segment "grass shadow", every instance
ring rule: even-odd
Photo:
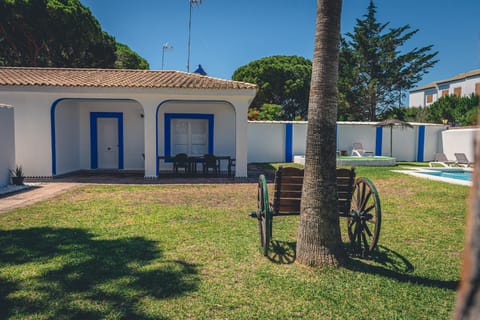
[[[96,239],[94,235],[82,229],[72,228],[54,228],[45,227],[16,230],[0,231],[0,306],[0,318],[7,318],[14,315],[20,318],[34,317],[84,319],[114,318],[149,319],[151,316],[142,312],[141,299],[161,299],[175,297],[196,290],[199,280],[197,266],[184,261],[173,261],[163,260],[158,242],[139,237],[112,239]],[[154,319],[167,319],[160,315],[156,315]]]
[[[406,258],[397,252],[391,250],[384,246],[379,246],[375,252],[370,258],[370,260],[381,265],[370,264],[368,260],[364,260],[349,258],[344,265],[345,268],[352,271],[376,275],[396,280],[400,282],[407,282],[425,286],[433,287],[455,291],[459,284],[459,280],[448,280],[432,279],[411,274],[415,268]]]
[[[274,240],[272,240],[267,258],[271,261],[278,264],[290,264],[295,262],[296,256],[296,242],[289,242]]]
[[[342,267],[355,272],[359,272],[376,275],[396,280],[400,282],[408,282],[426,286],[434,287],[451,290],[456,290],[459,284],[459,280],[444,280],[434,279],[413,275],[415,268],[411,262],[400,254],[384,246],[379,246],[372,256],[366,257],[360,257],[352,254],[349,243],[344,243],[348,257]],[[278,264],[290,264],[295,262],[296,258],[296,242],[290,242],[274,240],[271,243],[269,253],[267,258],[271,261]]]
[[[408,273],[412,273],[415,269],[408,259],[398,253],[384,246],[378,245],[371,259],[385,267],[385,268],[399,272]]]

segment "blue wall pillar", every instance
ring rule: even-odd
[[[377,127],[376,130],[376,136],[375,155],[377,156],[381,156],[382,154],[382,145],[383,131],[383,127]]]
[[[423,125],[421,126],[419,126],[418,141],[417,160],[417,162],[423,162],[424,160],[424,154],[425,136],[425,126]]]
[[[288,122],[285,126],[285,162],[292,162],[293,160],[293,124]]]

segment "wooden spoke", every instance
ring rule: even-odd
[[[369,212],[373,209],[375,208],[375,204],[372,204],[372,205],[365,209],[364,208],[364,212]]]

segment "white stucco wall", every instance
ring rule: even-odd
[[[454,153],[464,153],[470,161],[474,161],[474,139],[476,134],[480,129],[478,128],[470,128],[466,129],[453,129],[447,130],[442,132],[442,141],[443,153],[451,160],[455,160]]]
[[[264,122],[249,122],[248,127],[248,162],[285,162],[285,123],[279,122],[271,122],[268,121]]]
[[[363,148],[367,151],[371,152],[375,152],[376,132],[376,127],[372,123],[364,122],[359,122],[355,123],[351,122],[337,122],[337,150],[346,150],[349,156],[353,148],[353,143],[357,142],[362,143]]]
[[[475,92],[476,84],[480,83],[480,76],[474,76],[476,77],[469,78],[465,80],[462,86],[462,95],[468,96]]]
[[[443,125],[431,125],[425,124],[425,133],[424,156],[424,161],[433,161],[436,153],[441,152],[442,148],[442,133],[447,127]]]
[[[51,176],[51,170],[52,166],[51,157],[51,143],[50,108],[56,98],[48,93],[41,92],[37,92],[27,89],[28,94],[10,93],[6,94],[0,90],[0,101],[4,100],[9,104],[15,106],[15,115],[14,119],[15,135],[15,159],[18,165],[22,165],[24,172],[26,176]]]
[[[292,148],[293,156],[297,155],[301,155],[305,154],[306,146],[307,124],[306,120],[301,122],[299,121],[300,122],[295,122],[293,125],[293,146]]]
[[[292,156],[305,154],[307,122],[295,121],[291,122],[281,121],[276,122],[272,121],[248,122],[249,162],[284,162],[286,158],[286,123],[292,124]],[[413,123],[413,129],[409,128],[402,129],[394,127],[392,132],[393,142],[392,154],[399,161],[417,161],[419,146],[419,131],[420,125],[424,127],[423,161],[430,161],[441,148],[441,133],[446,127],[442,125]],[[365,150],[375,153],[377,140],[377,128],[373,122],[337,122],[337,150],[345,150],[349,156],[352,150],[353,143],[358,142],[362,144]],[[390,129],[386,126],[382,131],[382,142],[381,155],[390,156]]]
[[[14,118],[14,111],[13,107],[5,105],[0,104],[0,187],[7,185],[10,181],[10,174],[9,170],[14,169],[16,165],[15,161]]]
[[[409,94],[409,107],[424,107],[425,95],[423,91],[416,91],[418,92],[413,92]]]

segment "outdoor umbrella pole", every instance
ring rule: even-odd
[[[391,125],[390,128],[390,157],[393,157],[393,125]]]

